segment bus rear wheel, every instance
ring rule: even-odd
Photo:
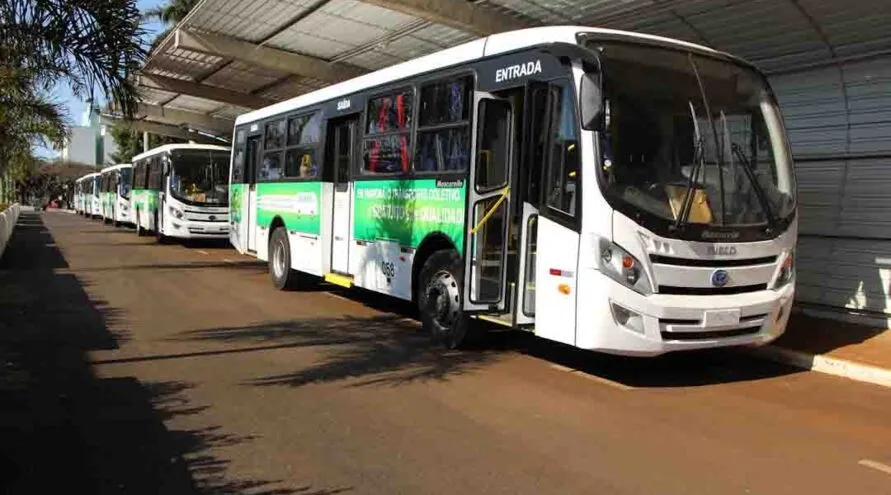
[[[276,288],[280,290],[287,290],[297,288],[299,284],[298,281],[299,274],[295,270],[291,269],[291,255],[288,235],[284,227],[277,227],[272,233],[269,243],[268,260],[268,268],[273,283]]]
[[[463,263],[460,256],[454,249],[436,251],[425,262],[420,271],[416,300],[424,329],[434,341],[450,349],[466,347],[476,342],[479,336],[479,331],[469,320],[468,314],[464,313],[462,304],[464,275]]]

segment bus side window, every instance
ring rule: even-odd
[[[235,146],[233,152],[233,163],[231,175],[231,183],[244,183],[245,159],[245,150],[246,134],[244,129],[241,129],[236,132]]]
[[[548,207],[570,217],[575,217],[579,198],[580,170],[579,142],[578,138],[579,132],[574,109],[575,102],[572,88],[566,80],[551,85],[549,99],[549,133],[547,141],[546,203]]]
[[[414,168],[420,172],[465,172],[470,158],[470,118],[472,78],[468,76],[455,77],[426,84],[421,87],[419,105],[419,120],[417,134],[417,146]]]
[[[365,132],[362,144],[362,163],[361,174],[366,175],[375,175],[408,173],[411,165],[411,138],[413,107],[413,93],[411,89],[405,89],[369,99],[367,104]]]
[[[511,105],[507,101],[486,99],[479,102],[479,134],[475,176],[477,190],[482,192],[504,186],[507,182],[508,172],[510,139]]]

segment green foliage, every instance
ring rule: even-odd
[[[135,131],[124,125],[109,126],[109,130],[119,150],[111,156],[114,163],[131,163],[132,157],[144,152],[144,147],[142,133]],[[186,142],[178,139],[165,136],[161,136],[149,133],[149,149],[165,144],[173,143]]]
[[[60,197],[70,200],[76,178],[96,171],[100,168],[75,162],[67,162],[63,161],[49,162],[33,158],[26,166],[23,161],[14,179],[18,200],[24,204],[35,202],[39,205],[43,205],[53,199]]]
[[[96,88],[112,98],[123,113],[131,116],[137,105],[137,93],[131,76],[142,64],[146,53],[139,38],[144,32],[139,24],[141,17],[135,0],[5,0],[0,8],[0,36],[4,41],[3,65],[10,67],[23,67],[30,71],[35,84],[46,87],[60,79],[69,83],[75,94],[94,100]]]
[[[67,83],[75,95],[94,101],[99,91],[110,98],[122,114],[132,115],[137,106],[137,92],[131,75],[141,66],[146,54],[140,38],[143,32],[139,24],[141,19],[135,0],[4,0],[0,5],[0,98],[0,172],[11,168],[18,177],[33,169],[32,146],[42,143],[62,144],[67,136],[66,118],[60,105],[47,96],[57,82]]]
[[[183,20],[190,11],[198,2],[198,0],[168,0],[165,4],[149,9],[143,12],[143,19],[150,20],[156,19],[165,24],[175,24]]]

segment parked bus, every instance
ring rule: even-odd
[[[132,164],[118,164],[104,168],[100,171],[101,177],[101,203],[103,220],[107,223],[111,223],[115,226],[130,222],[130,195],[132,179]]]
[[[764,75],[746,61],[705,47],[661,37],[582,27],[543,27],[494,35],[350,80],[237,117],[231,169],[231,243],[240,251],[268,262],[273,283],[280,288],[298,284],[309,274],[346,287],[353,285],[417,303],[425,328],[451,348],[469,341],[479,330],[469,317],[481,318],[581,348],[619,354],[647,356],[673,351],[770,342],[784,332],[794,295],[794,249],[797,235],[796,194],[792,160],[778,104]]]
[[[85,215],[91,218],[98,218],[102,214],[100,198],[101,180],[101,174],[97,172],[82,176],[83,196],[83,205]]]
[[[74,209],[77,215],[85,215],[84,200],[85,197],[84,192],[84,184],[85,176],[75,179],[74,192]]]
[[[152,149],[133,158],[131,208],[138,235],[144,235],[146,231],[153,231],[161,243],[168,237],[185,238],[227,238],[229,234],[228,215],[228,167],[231,149],[222,146],[193,144],[169,144]]]

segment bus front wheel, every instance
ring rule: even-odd
[[[450,349],[465,347],[475,342],[479,336],[479,331],[469,320],[468,314],[464,313],[462,304],[464,275],[463,263],[459,254],[453,249],[436,251],[425,262],[420,271],[418,292],[416,298],[424,330],[429,333],[435,342],[440,343]]]
[[[298,285],[297,280],[299,274],[291,268],[289,239],[285,227],[277,227],[272,233],[269,243],[268,262],[269,272],[274,285],[278,290],[285,290],[294,288]]]

